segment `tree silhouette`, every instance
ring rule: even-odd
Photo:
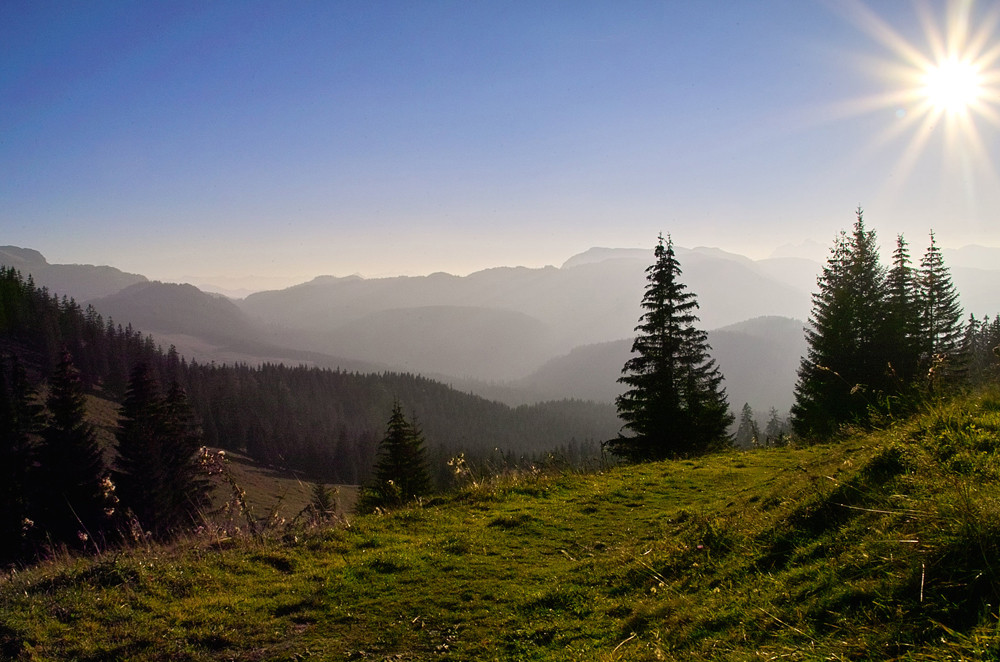
[[[892,263],[886,278],[885,325],[886,340],[882,343],[885,348],[887,361],[900,387],[905,390],[914,381],[918,373],[921,353],[921,326],[920,295],[918,273],[911,265],[908,247],[902,235],[898,235]]]
[[[665,243],[662,234],[654,251],[655,263],[646,269],[648,282],[642,302],[644,312],[636,329],[637,334],[632,347],[632,356],[625,364],[620,382],[629,388],[616,401],[619,415],[629,435],[622,434],[607,443],[613,453],[630,460],[647,460],[700,454],[720,446],[733,419],[729,412],[721,375],[710,355],[706,332],[694,327],[698,319],[694,312],[698,307],[696,298],[679,279],[681,272],[669,235]]]
[[[371,510],[375,507],[394,506],[429,493],[430,483],[426,461],[423,436],[419,428],[409,422],[403,413],[401,405],[397,400],[394,405],[387,427],[386,435],[380,442],[377,453],[373,482],[359,497],[359,511]]]
[[[784,445],[787,440],[789,430],[787,421],[781,418],[776,408],[771,406],[769,413],[769,417],[764,429],[764,442],[766,446],[771,447]]]
[[[30,482],[29,474],[34,458],[32,439],[40,428],[42,407],[37,400],[37,393],[29,383],[23,367],[17,357],[12,355],[9,359],[0,355],[0,565],[20,559],[26,551],[28,535],[34,527],[31,517],[28,495]]]
[[[894,390],[887,359],[885,313],[883,309],[885,298],[885,274],[879,263],[875,232],[865,228],[862,210],[858,207],[853,231],[849,236],[842,231],[818,280],[819,291],[813,295],[813,308],[806,334],[809,347],[799,369],[792,415],[793,426],[798,435],[826,437],[842,423],[867,420],[868,410],[880,393]]]
[[[759,427],[756,421],[753,410],[749,403],[745,403],[741,411],[734,442],[736,446],[744,448],[756,447],[761,441]]]
[[[78,545],[99,534],[108,522],[110,505],[105,483],[108,470],[93,427],[86,421],[86,408],[83,384],[69,352],[63,351],[51,380],[47,403],[49,417],[42,430],[42,442],[39,447],[37,477],[35,488],[40,523],[54,541]]]
[[[119,412],[119,422],[116,434],[118,454],[115,466],[115,480],[123,506],[128,508],[144,529],[158,536],[164,536],[170,523],[173,501],[168,485],[164,429],[165,425],[164,403],[157,384],[147,364],[141,362],[133,369],[129,379],[126,395]]]
[[[169,508],[162,516],[167,528],[176,529],[196,519],[209,504],[210,483],[200,466],[200,450],[202,446],[202,433],[188,401],[187,392],[175,381],[171,386],[164,400],[164,439],[162,443],[164,468],[164,489],[168,492]]]
[[[945,265],[940,249],[936,244],[934,233],[931,232],[929,246],[921,261],[919,276],[919,306],[920,312],[921,348],[925,364],[929,366],[936,361],[944,361],[950,364],[951,372],[955,370],[963,333],[962,317],[963,313],[958,294],[951,280],[950,272]]]

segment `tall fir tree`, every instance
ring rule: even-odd
[[[974,385],[980,385],[997,381],[1000,376],[1000,315],[994,317],[992,321],[988,315],[981,320],[977,320],[974,315],[970,315],[965,327],[961,352],[967,359],[967,380]]]
[[[36,527],[33,521],[29,500],[30,474],[35,452],[33,441],[42,424],[42,407],[37,398],[37,393],[28,380],[24,368],[15,355],[8,357],[0,355],[0,566],[23,559],[28,551],[28,541]]]
[[[728,408],[722,376],[710,355],[706,332],[696,327],[698,302],[696,298],[679,279],[681,272],[670,237],[665,241],[661,234],[654,252],[655,261],[647,270],[647,284],[642,303],[644,312],[636,329],[637,335],[632,347],[632,356],[626,363],[618,380],[629,388],[616,400],[619,416],[624,422],[623,433],[607,443],[612,453],[636,461],[696,455],[722,446],[726,440],[726,430],[734,419]]]
[[[745,403],[740,414],[734,442],[737,447],[745,448],[749,448],[758,446],[760,442],[760,431],[752,408],[749,403]]]
[[[146,363],[138,363],[131,372],[125,398],[120,408],[118,428],[115,433],[118,453],[115,465],[115,480],[123,507],[127,508],[145,530],[158,537],[165,537],[172,522],[173,497],[169,489],[164,432],[166,418],[164,403],[158,384]]]
[[[943,361],[954,369],[961,343],[963,327],[962,322],[963,313],[958,294],[952,282],[949,269],[945,266],[943,256],[936,242],[935,235],[931,231],[930,244],[921,261],[919,275],[919,303],[922,344],[921,349],[926,364]]]
[[[202,432],[189,403],[186,390],[174,380],[164,400],[164,439],[163,444],[164,486],[169,496],[170,507],[163,517],[168,528],[177,529],[197,519],[210,504],[209,494],[210,484],[200,465],[200,452],[202,445]]]
[[[893,253],[892,264],[886,277],[885,324],[886,337],[883,344],[885,348],[887,361],[900,390],[905,390],[912,384],[917,375],[920,363],[921,345],[919,294],[919,282],[916,270],[912,267],[908,247],[902,235],[898,235],[896,247]]]
[[[329,488],[326,484],[319,482],[314,482],[312,486],[310,503],[307,507],[311,513],[311,517],[315,522],[319,523],[327,521],[336,515],[337,505],[337,490]]]
[[[111,504],[105,481],[108,475],[108,469],[93,428],[86,420],[85,388],[69,351],[63,351],[51,379],[47,403],[49,417],[42,430],[34,489],[40,523],[54,541],[79,546],[92,536],[100,536],[109,522]]]
[[[406,419],[400,403],[395,401],[385,435],[378,446],[373,483],[363,491],[359,498],[359,511],[369,511],[377,507],[396,506],[427,494],[430,490],[430,481],[426,460],[423,435],[419,428]]]
[[[771,407],[769,413],[769,417],[764,429],[764,445],[770,447],[781,446],[786,443],[789,435],[789,427],[787,421],[780,417],[776,407]]]
[[[880,394],[894,390],[886,353],[885,319],[883,305],[885,298],[885,274],[879,263],[875,232],[865,227],[862,208],[858,207],[852,234],[841,233],[818,280],[819,291],[813,295],[813,308],[806,334],[808,350],[800,365],[795,392],[796,400],[791,411],[793,427],[798,435],[822,437],[828,436],[842,424],[867,420],[869,408],[875,404]]]

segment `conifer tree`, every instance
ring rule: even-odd
[[[735,445],[744,448],[756,447],[760,442],[760,436],[759,427],[755,419],[753,410],[748,403],[745,403],[742,408],[735,438]]]
[[[949,269],[945,266],[942,253],[936,243],[934,233],[931,232],[929,246],[921,261],[919,277],[920,291],[919,301],[923,357],[929,363],[939,357],[946,360],[955,358],[962,336],[962,322],[963,312],[959,300],[959,296],[952,283]]]
[[[140,363],[133,369],[129,379],[126,395],[119,412],[119,424],[115,434],[117,442],[118,454],[115,466],[115,480],[123,507],[128,508],[144,529],[158,536],[166,536],[173,499],[168,486],[168,475],[164,442],[165,413],[163,399],[156,381],[145,363]]]
[[[959,352],[964,358],[966,378],[969,383],[976,384],[982,383],[984,375],[989,371],[989,363],[982,349],[988,322],[988,316],[981,321],[976,318],[974,314],[970,314],[965,324]]]
[[[331,519],[336,513],[336,493],[335,489],[331,489],[323,483],[315,481],[312,485],[310,505],[306,507],[311,513],[312,518],[317,524]]]
[[[175,381],[171,386],[164,400],[163,460],[164,487],[169,497],[170,506],[162,516],[166,527],[175,529],[194,520],[209,504],[208,494],[210,485],[200,466],[200,450],[202,446],[202,433],[191,408],[185,390]]]
[[[373,484],[359,497],[359,511],[371,510],[375,507],[395,506],[426,494],[430,491],[430,481],[426,461],[423,436],[419,428],[409,422],[403,413],[401,405],[397,400],[394,405],[387,427],[386,434],[378,446]]]
[[[14,355],[8,359],[0,355],[0,566],[23,558],[27,551],[27,542],[29,535],[35,527],[28,498],[30,479],[30,469],[34,460],[33,436],[40,430],[42,406],[37,401],[37,393],[29,383],[23,367]]]
[[[813,295],[813,308],[806,333],[808,350],[800,365],[792,413],[793,427],[799,435],[826,437],[843,423],[867,420],[868,408],[876,403],[878,394],[893,391],[886,354],[886,338],[883,305],[885,298],[885,272],[879,264],[875,232],[865,228],[862,209],[858,208],[852,234],[841,233],[831,251],[831,255],[818,280],[819,291]]]
[[[964,327],[963,339],[959,351],[963,364],[965,381],[974,385],[996,382],[1000,376],[1000,316],[996,316],[991,320],[988,315],[979,320],[971,313]]]
[[[394,406],[387,428],[387,432],[379,447],[375,470],[376,480],[383,483],[393,481],[405,501],[428,493],[430,485],[426,462],[423,434],[417,426],[406,419],[402,411],[401,405],[397,402]]]
[[[679,279],[681,272],[669,235],[665,243],[662,234],[654,251],[655,263],[646,269],[648,282],[642,303],[644,312],[636,329],[637,335],[632,347],[632,356],[626,363],[618,380],[629,388],[616,400],[619,416],[624,422],[623,431],[629,431],[608,442],[611,452],[630,460],[649,460],[700,454],[721,446],[726,436],[726,429],[734,420],[729,411],[722,376],[708,353],[707,333],[695,327],[697,299]]]
[[[42,430],[42,442],[39,448],[37,473],[34,490],[40,524],[54,541],[75,545],[101,533],[108,521],[111,506],[106,488],[107,467],[93,427],[86,421],[86,409],[83,383],[69,352],[63,351],[50,383],[50,390],[47,402],[49,417]]]
[[[764,430],[765,445],[769,447],[784,445],[788,435],[788,423],[780,417],[776,408],[771,406],[769,413],[769,417]]]
[[[984,320],[978,345],[979,351],[983,356],[982,361],[986,367],[982,379],[984,381],[996,381],[1000,375],[1000,313],[993,317],[992,323],[987,316]]]
[[[912,268],[907,245],[902,235],[898,235],[896,248],[893,254],[893,262],[886,279],[885,325],[886,337],[884,343],[887,361],[895,378],[901,389],[907,388],[916,377],[920,361],[921,345],[919,295],[919,283],[916,270]]]

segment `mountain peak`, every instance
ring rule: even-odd
[[[651,249],[608,248],[604,247],[593,247],[582,253],[572,256],[562,264],[561,268],[565,269],[588,264],[592,264],[602,262],[613,259],[642,259],[648,261],[653,253]]]
[[[21,270],[28,268],[43,266],[47,266],[48,264],[44,256],[37,250],[7,245],[9,246],[0,246],[0,263]]]

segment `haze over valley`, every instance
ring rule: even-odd
[[[349,2],[317,5],[105,6],[91,9],[17,4],[0,21],[6,75],[0,78],[0,242],[9,245],[0,261],[147,333],[198,361],[262,361],[420,373],[512,404],[568,396],[610,402],[639,315],[646,267],[659,232],[673,236],[686,285],[698,296],[700,327],[708,331],[734,407],[787,409],[817,275],[859,204],[878,231],[885,264],[899,233],[919,256],[934,230],[967,313],[993,314],[1000,256],[1000,188],[992,152],[1000,125],[995,14],[985,5],[955,0],[933,7],[901,3],[868,8],[863,2],[806,3],[770,0],[761,7],[743,3],[592,4],[578,11],[559,5],[512,6]]]
[[[37,250],[0,246],[0,261],[33,276],[36,284],[94,306],[103,315],[152,335],[164,348],[174,344],[183,356],[202,362],[304,364],[363,372],[400,371],[424,375],[473,393],[513,405],[569,398],[611,403],[622,390],[616,381],[629,354],[651,250],[595,248],[569,258],[558,268],[499,267],[461,276],[437,273],[426,276],[370,279],[324,276],[282,290],[260,291],[239,300],[203,291],[189,284],[161,283],[108,266],[50,264]],[[803,258],[776,258],[757,260],[712,248],[678,249],[686,284],[699,298],[699,315],[725,379],[730,405],[735,411],[746,402],[763,415],[772,407],[785,413],[791,404],[797,368],[806,346],[804,332],[820,263]],[[971,246],[946,253],[966,310],[979,315],[990,314],[994,291],[1000,291],[1000,250]]]
[[[71,2],[0,1],[0,657],[4,660],[507,660],[1000,660],[1000,3],[996,0],[588,0],[584,2],[355,0]]]

